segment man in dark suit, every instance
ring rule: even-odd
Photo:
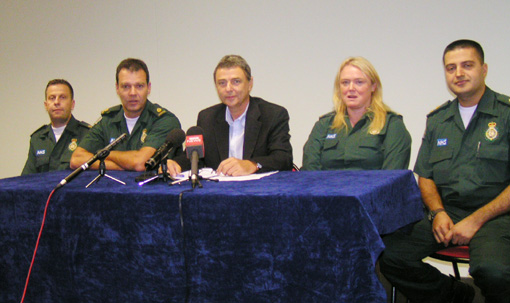
[[[225,175],[238,176],[261,172],[280,170],[291,170],[293,165],[292,148],[290,143],[289,124],[289,115],[285,108],[256,97],[251,97],[250,92],[253,86],[253,80],[250,67],[244,59],[237,55],[227,55],[221,59],[214,72],[214,80],[218,95],[222,103],[203,110],[198,115],[197,123],[204,131],[204,167],[210,167]],[[168,168],[169,173],[174,176],[183,170],[188,170],[191,164],[184,156],[176,157],[176,161],[169,161]]]

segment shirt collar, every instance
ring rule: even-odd
[[[477,111],[480,112],[495,116],[499,116],[499,114],[495,106],[494,106],[496,102],[497,102],[495,93],[490,89],[491,88],[486,87],[485,91],[479,103],[478,104]]]
[[[226,121],[231,127],[234,122],[234,121],[231,114],[229,109],[227,105],[225,113],[225,119]],[[243,125],[246,120],[246,114],[248,110],[249,106],[249,102],[245,110],[236,120],[236,121],[240,121]]]
[[[478,112],[488,114],[494,116],[499,116],[498,112],[494,105],[496,101],[496,97],[493,91],[488,87],[486,87],[485,91],[480,100],[474,113]],[[458,98],[453,99],[453,106],[450,106],[448,110],[448,114],[444,116],[444,121],[454,116],[458,113],[460,115],[458,108],[459,104]]]
[[[148,113],[149,107],[153,104],[147,99],[145,106],[138,118],[137,122],[144,123],[148,120]],[[112,122],[121,123],[125,118],[125,113],[123,108],[121,104],[121,110],[119,110],[117,114],[111,119]]]

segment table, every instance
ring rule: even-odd
[[[187,288],[190,302],[385,302],[386,294],[375,273],[375,262],[384,248],[380,235],[390,233],[423,217],[422,204],[418,187],[411,171],[359,171],[281,172],[259,180],[242,182],[201,182],[205,187],[182,193],[182,213],[184,221],[184,239],[181,230],[179,210],[179,193],[191,188],[190,183],[171,187],[162,181],[139,187],[133,179],[141,173],[109,171],[110,175],[126,182],[125,186],[104,178],[86,190],[85,185],[97,175],[97,171],[87,171],[59,190],[52,197],[25,302],[185,302]],[[51,191],[70,171],[59,171],[0,180],[0,302],[19,302],[28,270],[47,198]]]

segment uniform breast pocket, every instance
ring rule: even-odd
[[[323,146],[323,150],[326,151],[334,149],[336,149],[336,148],[338,144],[338,140],[330,139],[326,139],[324,142]]]
[[[382,163],[383,159],[382,140],[380,136],[370,136],[363,139],[359,144],[358,150],[354,153],[356,158],[359,160],[368,160],[374,163]]]
[[[74,151],[67,150],[63,152],[60,159],[61,161],[61,163],[70,163],[70,160],[72,156],[73,152]]]
[[[477,155],[477,166],[476,170],[477,174],[481,180],[485,183],[500,183],[507,179],[508,169],[505,168],[508,166],[509,150],[507,146],[485,145],[481,144],[478,150]]]
[[[451,160],[453,156],[453,149],[449,148],[442,147],[432,151],[429,161],[430,165],[432,166],[434,183],[438,184],[445,184],[449,183],[450,172],[450,168]]]
[[[36,159],[36,164],[35,164],[38,171],[40,171],[40,169],[42,169],[46,167],[48,167],[50,159],[49,155],[43,155],[41,156],[37,156]]]
[[[382,141],[380,137],[378,136],[370,136],[366,138],[365,138],[360,142],[359,147],[362,149],[374,150],[378,150],[381,149],[381,145]]]

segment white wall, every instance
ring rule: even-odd
[[[332,108],[331,97],[334,77],[341,62],[348,56],[361,55],[372,61],[382,79],[385,101],[395,110],[404,115],[404,120],[413,138],[412,167],[419,147],[427,113],[451,97],[445,85],[441,62],[442,51],[449,42],[461,38],[469,38],[479,41],[485,49],[489,72],[487,82],[495,91],[510,94],[508,71],[510,66],[510,42],[508,38],[510,1],[364,1],[319,0],[313,1],[286,0],[282,1],[63,1],[25,1],[1,0],[0,5],[0,99],[2,103],[0,115],[4,128],[0,135],[0,178],[19,175],[26,159],[30,133],[49,121],[43,106],[45,85],[49,79],[64,78],[70,81],[75,90],[76,107],[74,113],[78,119],[94,123],[103,109],[120,103],[114,91],[116,65],[125,57],[139,57],[148,64],[152,82],[152,100],[166,107],[178,116],[185,130],[194,125],[199,110],[218,102],[212,79],[213,68],[224,54],[241,54],[251,65],[254,77],[254,88],[251,94],[285,106],[290,114],[295,163],[301,164],[302,148],[315,121]]]

